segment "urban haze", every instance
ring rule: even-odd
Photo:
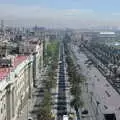
[[[0,120],[120,120],[120,6],[120,0],[51,0],[0,0]]]

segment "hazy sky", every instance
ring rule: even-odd
[[[0,19],[4,19],[7,24],[13,24],[18,25],[24,24],[29,25],[33,25],[37,24],[42,26],[55,27],[71,27],[75,28],[88,27],[95,26],[106,25],[104,26],[111,25],[120,26],[120,0],[0,0]]]

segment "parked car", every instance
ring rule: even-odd
[[[88,116],[88,111],[89,110],[85,109],[81,112],[81,117],[84,118]]]
[[[28,120],[33,120],[33,118],[31,117],[29,117]]]
[[[63,63],[61,62],[63,61],[59,61],[59,64]]]

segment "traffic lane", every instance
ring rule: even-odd
[[[114,89],[109,83],[104,76],[100,73],[98,69],[93,66],[92,65],[91,70],[87,69],[87,67],[84,63],[83,61],[82,64],[82,68],[85,67],[84,70],[84,74],[86,70],[87,72],[86,71],[88,78],[88,79],[90,83],[92,79],[94,83],[94,85],[95,86],[91,87],[91,92],[93,88],[94,90],[94,95],[96,98],[96,100],[100,101],[101,104],[99,105],[103,112],[105,111],[104,105],[105,105],[109,108],[107,110],[109,111],[110,108],[110,112],[112,110],[117,113],[119,112],[117,111],[116,111],[118,106],[120,106],[120,103],[118,102],[120,98],[120,97],[116,91]],[[111,94],[110,96],[112,97],[108,97],[108,95],[106,94],[106,90],[108,94],[109,93]],[[80,56],[79,60],[81,58]]]
[[[63,50],[61,50],[61,54],[60,59],[62,62],[60,65],[59,71],[60,69],[59,74],[59,79],[58,86],[59,84],[58,89],[58,102],[57,106],[58,104],[57,109],[58,110],[57,113],[58,117],[59,115],[63,115],[67,113],[66,100],[65,87],[66,87],[65,84],[65,79],[64,75],[65,75],[64,71],[64,67],[63,54]],[[62,49],[63,49],[62,45],[61,48]]]

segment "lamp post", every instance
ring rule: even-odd
[[[91,98],[90,101],[92,104],[93,100],[93,91],[91,91],[90,94]]]
[[[96,117],[98,120],[99,113],[98,109],[100,102],[98,101],[96,101],[97,106],[96,107]]]

